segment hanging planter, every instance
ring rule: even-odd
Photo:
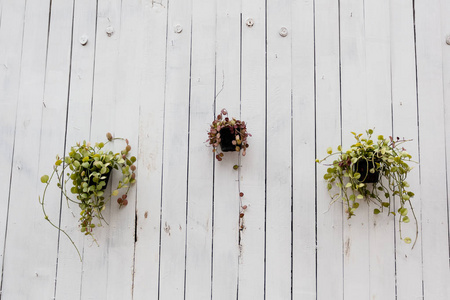
[[[123,194],[117,201],[120,207],[128,205],[126,198],[131,185],[136,182],[135,175],[136,168],[134,164],[136,160],[135,156],[129,157],[131,147],[126,139],[118,138],[113,138],[109,132],[107,136],[108,141],[104,143],[97,143],[93,146],[85,141],[72,146],[68,155],[61,158],[57,156],[51,175],[43,175],[40,181],[46,185],[43,194],[39,199],[45,219],[53,226],[65,234],[75,247],[81,260],[81,256],[75,244],[68,234],[52,221],[47,214],[45,208],[46,192],[53,178],[57,177],[57,186],[61,191],[67,201],[68,207],[70,202],[78,205],[81,211],[79,221],[80,229],[85,235],[89,235],[96,241],[93,235],[94,228],[101,225],[104,220],[102,212],[106,207],[106,203],[111,199],[111,196],[117,196],[120,189],[126,189]],[[111,195],[106,195],[105,191],[111,174],[114,169],[119,170],[122,176],[117,185],[113,190]],[[126,148],[119,153],[103,150],[105,145],[115,140],[122,140],[126,142]],[[72,185],[69,192],[75,196],[73,200],[66,188],[67,188],[69,181]]]
[[[223,156],[223,152],[229,152],[233,151],[240,152],[242,149],[242,155],[246,156],[246,150],[249,146],[246,139],[252,135],[247,132],[246,123],[240,120],[236,120],[235,118],[229,119],[226,109],[222,109],[220,113],[210,126],[210,130],[208,134],[208,138],[207,142],[213,147],[213,151],[216,155],[217,160],[221,161]],[[221,152],[218,150],[219,144]]]
[[[415,194],[408,189],[409,185],[406,180],[408,173],[413,169],[408,164],[412,158],[401,145],[409,140],[397,138],[395,141],[392,137],[386,139],[380,134],[376,140],[372,139],[373,129],[368,129],[366,137],[352,132],[357,142],[346,151],[342,151],[341,145],[337,147],[337,152],[333,152],[331,147],[327,149],[328,156],[321,160],[317,159],[316,163],[321,163],[334,156],[338,156],[332,162],[327,164],[327,173],[323,176],[327,183],[327,188],[333,203],[339,200],[343,201],[346,206],[346,211],[349,219],[354,215],[362,200],[375,204],[374,215],[386,210],[388,214],[399,215],[399,224],[400,238],[409,244],[412,240],[408,237],[402,237],[401,228],[402,223],[410,223],[408,207],[410,209],[416,224],[416,233],[413,248],[417,240],[418,234],[418,225],[411,199]],[[395,199],[398,199],[397,212],[393,211]],[[336,193],[332,192],[335,187],[339,191]]]
[[[359,159],[353,166],[353,172],[361,174],[361,176],[358,180],[362,183],[376,183],[379,181],[380,175],[380,171],[378,167],[377,169],[377,162],[379,167],[380,161],[375,161],[363,159]]]

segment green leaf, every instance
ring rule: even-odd
[[[119,192],[118,190],[114,190],[112,193],[112,196],[116,196],[120,193]]]
[[[342,151],[342,148],[340,144],[337,148],[338,151]]]
[[[47,183],[49,179],[49,176],[47,175],[43,175],[40,179],[42,183]]]
[[[409,200],[410,198],[411,197],[406,194],[403,194],[402,196],[403,200]]]
[[[89,168],[89,162],[85,162],[80,165],[84,168]]]
[[[56,166],[60,166],[62,164],[62,160],[60,159],[56,161],[55,164]]]
[[[350,182],[346,184],[345,187],[348,188],[352,186],[352,184]]]
[[[411,239],[408,237],[406,237],[403,239],[406,244],[410,244],[411,243]]]
[[[136,157],[134,156],[133,156],[129,159],[134,163],[136,161]]]
[[[382,202],[382,206],[385,207],[389,207],[390,205],[390,203],[386,202]]]
[[[378,209],[374,209],[374,214],[379,214],[380,212],[380,210]]]
[[[332,154],[332,148],[330,147],[327,148],[327,153],[330,154]]]
[[[408,216],[404,216],[402,221],[405,223],[409,223],[410,221],[410,220]]]
[[[373,134],[373,130],[371,129],[369,129],[368,132],[370,135]]]
[[[363,195],[359,194],[357,197],[357,199],[363,199],[364,198]]]
[[[353,203],[352,207],[355,208],[355,209],[359,207],[359,203],[355,202],[356,203]]]
[[[406,216],[408,212],[407,208],[401,208],[399,211],[399,212],[402,216]]]

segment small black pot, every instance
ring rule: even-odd
[[[375,183],[379,181],[380,173],[377,169],[374,173],[370,173],[370,169],[374,168],[374,164],[371,160],[367,161],[363,159],[359,159],[353,166],[353,171],[361,174],[360,181],[360,182],[365,183]]]
[[[220,130],[220,137],[221,139],[220,144],[222,152],[227,152],[236,151],[236,145],[233,145],[232,143],[234,139],[235,141],[235,136],[232,132],[231,134],[231,129],[228,125],[228,127],[225,127]]]
[[[105,184],[101,190],[104,191],[108,185],[109,180],[112,172],[112,166],[109,166],[107,167],[108,169],[110,171],[105,174],[102,175],[106,177],[104,180],[99,179],[99,181],[105,181],[106,184]],[[93,177],[90,177],[88,183],[89,186],[93,184]]]

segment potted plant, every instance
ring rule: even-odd
[[[212,123],[209,130],[207,142],[213,147],[213,152],[216,153],[216,159],[221,162],[224,155],[223,152],[234,152],[232,151],[240,152],[242,149],[242,155],[246,156],[246,150],[249,146],[247,139],[251,134],[247,132],[246,122],[232,118],[230,121],[227,110],[223,108],[220,113]],[[242,205],[242,201],[244,194],[240,189],[240,184],[238,183],[240,208],[239,215],[239,232],[244,231],[244,215],[248,205]],[[233,169],[239,171],[239,164],[234,164]],[[219,146],[222,152],[219,152]],[[238,175],[238,181],[240,180]]]
[[[247,138],[252,135],[247,132],[246,123],[243,121],[227,117],[228,113],[226,109],[222,109],[220,113],[210,126],[210,129],[208,133],[208,138],[209,144],[213,147],[213,151],[216,155],[217,160],[221,161],[223,156],[223,152],[235,151],[239,152],[242,148],[242,155],[246,156],[246,150],[249,146]],[[219,145],[222,152],[218,150]]]
[[[65,234],[75,247],[81,260],[81,256],[74,242],[66,232],[52,222],[46,212],[45,207],[45,198],[46,192],[53,178],[56,176],[56,184],[66,199],[69,207],[69,202],[77,204],[81,210],[79,222],[80,229],[85,235],[89,235],[96,241],[93,235],[94,228],[101,225],[104,220],[102,213],[111,197],[119,195],[119,190],[125,189],[124,193],[117,201],[119,204],[119,208],[128,204],[127,195],[131,184],[136,183],[135,174],[136,168],[134,164],[136,160],[135,156],[128,157],[131,147],[126,139],[118,138],[114,138],[108,133],[106,142],[97,143],[93,146],[85,141],[72,146],[68,155],[63,157],[57,156],[51,175],[43,175],[40,181],[46,185],[43,194],[39,199],[45,219],[53,226]],[[106,190],[111,173],[114,169],[119,170],[123,175],[110,195],[106,195],[105,188]],[[103,150],[106,145],[115,140],[124,140],[127,146],[119,153]],[[68,193],[67,188],[69,181],[72,185],[69,192],[75,196],[75,199]]]
[[[412,169],[408,163],[413,162],[410,155],[402,145],[409,140],[389,137],[389,139],[380,134],[376,140],[372,139],[373,129],[368,129],[364,138],[361,134],[352,133],[357,141],[346,152],[342,151],[342,147],[338,146],[335,153],[330,146],[327,150],[328,155],[322,160],[317,159],[316,163],[322,163],[331,157],[335,157],[331,163],[327,163],[328,168],[326,174],[323,176],[327,183],[327,188],[330,193],[331,203],[341,200],[345,203],[348,218],[354,217],[356,209],[360,206],[360,201],[365,200],[369,203],[373,203],[377,206],[374,210],[375,215],[386,209],[388,214],[399,215],[399,224],[400,238],[409,244],[412,240],[408,237],[402,237],[401,228],[402,223],[410,223],[408,206],[416,224],[416,236],[412,248],[415,244],[418,236],[418,225],[411,199],[415,194],[408,189],[409,185],[406,180],[408,174]],[[398,199],[399,207],[396,213],[393,209],[394,205],[394,199]],[[333,184],[337,189],[337,193],[333,193]]]

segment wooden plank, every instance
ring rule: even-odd
[[[341,144],[341,112],[340,79],[340,43],[339,20],[339,6],[335,1],[317,0],[315,4],[315,91],[315,104],[316,120],[315,133],[317,157],[321,159],[326,155],[326,149],[331,146],[335,150],[337,145]],[[336,203],[330,206],[330,199],[323,176],[326,172],[327,166],[317,164],[316,175],[317,190],[316,195],[316,207],[317,255],[316,261],[317,267],[317,280],[316,287],[317,299],[343,299],[343,247],[343,227],[342,203]]]
[[[170,1],[168,15],[167,55],[166,76],[166,90],[164,115],[163,168],[162,199],[161,241],[160,256],[160,282],[159,299],[180,299],[184,297],[185,281],[185,260],[187,189],[187,165],[189,138],[189,109],[191,34],[191,24],[192,2],[179,0],[177,1]],[[177,189],[172,185],[176,183]]]
[[[441,9],[441,36],[445,36],[445,43],[443,38],[441,37],[443,72],[443,91],[444,113],[445,111],[444,120],[445,124],[446,156],[447,160],[446,164],[447,194],[447,209],[448,207],[447,217],[449,241],[449,251],[448,256],[450,259],[450,201],[449,197],[450,193],[450,179],[449,175],[450,167],[450,140],[449,136],[450,130],[450,82],[450,21],[447,14],[450,12],[450,3],[447,1],[440,1]],[[450,287],[448,293],[450,295]]]
[[[412,4],[400,0],[390,1],[391,11],[391,46],[392,78],[393,124],[393,136],[400,135],[413,140],[404,146],[413,157],[417,161],[419,157],[417,118],[416,69],[413,9]],[[419,238],[414,249],[409,245],[400,240],[396,232],[396,288],[397,299],[422,299],[422,249],[421,244],[422,234],[419,232]],[[414,169],[408,177],[408,181],[415,196],[412,201],[419,223],[421,220],[421,202],[419,172],[420,166],[412,164]],[[404,236],[414,237],[416,228],[412,221],[407,225],[401,227]],[[396,231],[398,227],[396,222]]]
[[[343,149],[347,149],[355,141],[350,132],[364,133],[368,126],[367,88],[367,76],[365,63],[366,57],[364,3],[360,1],[347,0],[341,2],[340,14],[341,42],[341,61],[342,119],[342,127]],[[370,267],[369,216],[372,212],[366,203],[362,204],[352,219],[344,221],[344,251],[345,255],[344,266],[344,298],[370,298]],[[344,209],[344,218],[347,214]]]
[[[291,230],[292,222],[292,191],[291,187],[292,181],[292,154],[291,115],[292,111],[291,84],[292,77],[291,70],[292,56],[291,58],[292,30],[290,1],[282,1],[276,4],[267,2],[267,127],[266,149],[267,153],[266,178],[266,292],[266,299],[287,299],[291,297],[292,280],[291,276],[292,266]]]
[[[84,140],[96,142],[90,139],[91,125],[91,114],[95,45],[96,3],[84,0],[73,2],[73,11],[70,71],[68,97],[68,107],[65,155],[69,152],[71,146]],[[72,238],[82,254],[84,263],[80,263],[78,256],[71,243],[66,237],[61,236],[60,240],[57,284],[56,289],[56,298],[74,299],[87,298],[93,295],[99,294],[99,299],[103,299],[99,290],[103,292],[105,275],[102,267],[107,258],[105,250],[105,240],[103,236],[108,227],[96,228],[95,236],[101,247],[97,247],[90,237],[85,237],[79,230],[78,217],[80,209],[76,205],[72,205],[69,210],[64,200],[61,207],[61,226]],[[84,35],[87,39],[87,43],[83,46],[79,40]],[[84,282],[97,282],[94,286]],[[108,220],[107,210],[104,214]],[[65,4],[70,6],[70,2]]]
[[[0,270],[3,270],[4,253],[10,197],[10,191],[12,167],[12,163],[14,152],[14,144],[19,86],[20,82],[20,72],[22,56],[23,29],[25,14],[25,1],[12,1],[1,4],[2,12],[0,23],[0,91],[0,104],[2,108],[0,111],[0,135],[1,139],[0,148],[0,164],[2,171],[0,174],[0,188],[4,193],[5,197],[0,197],[0,238]],[[3,272],[0,272],[0,290],[1,290],[3,278]]]
[[[292,34],[292,57],[293,129],[292,135],[293,139],[293,233],[293,299],[316,299],[316,204],[314,200],[316,196],[316,179],[313,175],[316,171],[315,160],[316,156],[315,141],[315,107],[315,74],[314,31],[314,1],[292,1],[292,17],[294,30]]]
[[[442,161],[445,156],[445,143],[436,142],[446,138],[444,112],[443,56],[442,51],[445,36],[441,34],[441,8],[440,1],[430,1],[426,2],[416,1],[414,9],[415,13],[418,103],[420,147],[420,177],[421,181],[422,219],[423,277],[423,295],[425,299],[442,298],[450,298],[450,293],[448,283],[450,279],[449,259],[448,211],[442,208],[448,205],[446,181],[446,168]]]
[[[242,1],[242,33],[241,98],[241,116],[248,126],[248,130],[253,135],[249,139],[250,146],[245,157],[241,155],[239,173],[240,187],[244,195],[241,199],[243,205],[247,205],[242,222],[243,228],[240,232],[239,278],[237,299],[264,299],[265,270],[264,266],[265,242],[265,188],[265,112],[266,70],[265,39],[266,17],[265,1]],[[253,25],[249,24],[251,18]]]
[[[2,291],[1,299],[29,299],[38,294],[45,298],[53,298],[56,254],[57,245],[56,232],[43,219],[41,208],[37,200],[37,196],[41,191],[41,184],[39,178],[39,163],[40,149],[44,151],[45,145],[41,145],[41,127],[47,50],[47,40],[49,13],[49,1],[28,1],[24,7],[21,2],[16,6],[4,7],[3,13],[10,12],[12,17],[19,17],[23,23],[23,32],[10,37],[12,42],[15,39],[22,39],[22,57],[20,62],[8,56],[12,53],[6,53],[6,57],[11,60],[12,75],[17,74],[14,69],[20,65],[19,82],[11,82],[19,91],[7,91],[8,96],[14,96],[19,98],[7,100],[17,103],[17,118],[15,124],[14,153],[12,159],[11,184],[9,198],[9,209],[6,241],[4,247],[4,255]],[[54,157],[42,163],[54,164]],[[10,30],[7,26],[2,26],[2,30]],[[22,287],[25,279],[27,283],[26,288]],[[14,23],[5,22],[4,25],[11,25]],[[14,47],[21,44],[14,42]],[[30,256],[30,248],[34,252]],[[24,19],[20,17],[25,12]],[[25,223],[27,230],[23,230]],[[13,28],[10,33],[15,33]],[[6,66],[10,63],[7,59]],[[11,50],[19,51],[11,47]],[[15,123],[11,121],[10,126]]]
[[[208,123],[212,121],[214,114],[213,102],[215,94],[215,63],[216,5],[214,1],[200,0],[192,2],[192,31],[191,66],[189,133],[189,156],[188,161],[189,165],[188,182],[188,202],[186,226],[186,263],[185,286],[185,299],[211,299],[211,292],[212,214],[213,180],[213,169],[214,157],[211,147],[205,147],[205,141],[207,137]]]
[[[137,217],[137,237],[135,255],[134,286],[133,293],[134,299],[157,299],[159,284],[159,261],[161,194],[162,166],[163,147],[162,146],[164,122],[163,124],[166,66],[166,34],[168,5],[167,1],[161,1],[161,4],[152,1],[143,7],[144,21],[143,27],[147,29],[142,38],[146,55],[142,56],[142,92],[140,106],[139,146],[136,191],[138,200],[136,205]]]
[[[67,0],[57,2],[52,5],[49,33],[45,88],[44,99],[45,106],[43,110],[41,143],[43,149],[49,149],[45,151],[41,151],[39,175],[48,174],[52,171],[52,166],[55,160],[55,154],[63,155],[66,133],[66,113],[68,109],[68,95],[71,58],[72,25],[73,7],[73,1]],[[57,187],[54,181],[47,191],[46,196],[46,210],[54,213],[49,215],[50,219],[57,224],[59,224],[60,211],[62,205],[67,208],[66,201],[61,202],[61,192]],[[58,273],[59,269],[56,267],[56,276],[55,285],[66,283],[64,298],[69,299],[79,298],[79,289],[73,289],[73,284],[79,283],[80,277],[72,277],[75,272]],[[77,253],[72,247],[68,249],[69,257],[59,254],[57,263],[60,267],[63,263],[67,263],[66,259],[72,259],[72,265],[75,269],[79,269],[81,265]],[[59,238],[58,245],[59,249],[60,240],[67,242],[66,237],[53,229],[55,238]],[[78,230],[74,230],[69,234],[73,237],[79,234]],[[68,277],[67,281],[63,280]]]
[[[120,3],[116,2],[114,7],[117,15],[111,17],[120,22],[120,38],[115,41],[113,35],[109,36],[106,31],[114,27],[104,18],[97,25],[97,53],[95,61],[95,83],[102,83],[99,85],[95,85],[92,130],[92,136],[101,138],[110,130],[114,130],[114,136],[127,138],[132,146],[130,155],[136,156],[138,152],[139,132],[139,105],[142,95],[142,76],[141,59],[146,55],[142,39],[136,39],[136,36],[143,36],[145,31],[143,24],[143,1],[127,1]],[[135,228],[138,216],[136,210],[136,185],[132,185],[127,197],[128,206],[120,208],[117,202],[117,197],[113,197],[110,206],[110,218],[109,237],[107,242],[108,254],[106,299],[133,299],[133,282],[135,242]],[[115,95],[115,101],[109,122],[105,122],[104,117],[105,106],[109,104]],[[104,81],[110,71],[110,65],[116,65],[114,87],[111,81]],[[124,149],[125,143],[116,142],[114,146],[115,151],[119,152]],[[118,51],[113,51],[110,57],[104,56],[106,49],[116,49],[118,41]],[[115,187],[121,177],[120,173],[112,179]],[[120,123],[114,120],[123,120]]]
[[[377,1],[369,0],[364,3],[365,52],[365,65],[367,77],[366,101],[367,105],[366,120],[360,120],[366,129],[373,128],[375,132],[374,137],[382,133],[386,137],[392,135],[391,71],[390,18],[390,6],[388,0]],[[361,210],[368,209],[369,224],[369,261],[370,299],[395,299],[395,252],[388,249],[394,249],[395,227],[395,218],[384,213],[377,215],[373,215],[374,206],[361,205]],[[355,99],[353,104],[357,105],[362,99]]]
[[[212,299],[230,299],[236,297],[238,280],[238,263],[239,249],[238,245],[239,207],[238,175],[232,166],[238,163],[238,153],[232,152],[225,155],[222,162],[215,160],[213,218],[213,248],[212,257],[213,261],[212,280]],[[241,5],[239,1],[217,1],[216,24],[216,54],[215,115],[219,114],[222,108],[226,108],[230,117],[240,118],[240,94],[241,80],[240,59],[241,55],[240,46],[241,19],[240,14]]]

